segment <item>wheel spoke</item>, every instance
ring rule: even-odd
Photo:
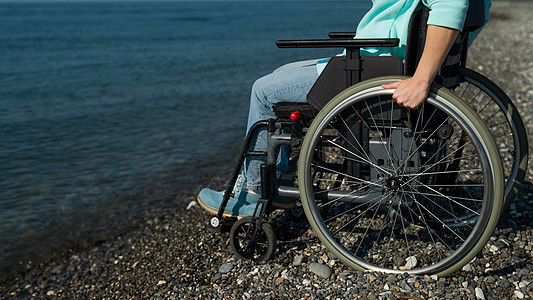
[[[327,248],[344,257],[344,261],[362,268],[388,272],[431,273],[446,273],[448,269],[457,269],[461,263],[476,255],[470,250],[488,236],[482,233],[495,227],[493,209],[498,207],[501,183],[498,165],[499,153],[492,140],[484,141],[490,134],[480,119],[462,101],[451,96],[444,101],[440,95],[431,96],[418,110],[407,110],[398,106],[391,98],[391,92],[376,88],[368,92],[355,84],[352,95],[346,91],[327,105],[329,112],[319,114],[306,134],[301,151],[298,185],[303,194],[302,205],[313,229]],[[411,265],[404,263],[408,257],[417,258],[418,263]],[[488,107],[485,112],[493,112]],[[464,248],[468,251],[456,251]]]

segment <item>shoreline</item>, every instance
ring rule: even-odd
[[[533,219],[533,179],[530,164],[525,184],[509,210],[503,213],[498,226],[489,243],[473,262],[462,270],[444,278],[424,276],[390,275],[371,272],[358,272],[345,266],[330,255],[316,238],[305,221],[292,221],[283,213],[276,213],[276,233],[280,233],[277,253],[273,260],[263,264],[236,260],[227,243],[228,234],[215,233],[205,227],[210,216],[195,204],[196,189],[184,194],[173,215],[169,213],[151,219],[129,231],[86,250],[73,251],[53,261],[35,266],[25,274],[0,284],[2,298],[42,298],[46,297],[85,298],[151,297],[158,298],[292,298],[359,297],[367,299],[406,297],[410,299],[446,298],[457,299],[469,299],[481,295],[487,299],[533,297],[533,229],[531,223]],[[527,102],[533,97],[533,53],[531,40],[533,36],[533,20],[528,19],[533,7],[533,2],[495,2],[491,12],[491,20],[469,51],[469,67],[484,74],[505,90],[518,107],[531,138],[533,134],[533,105]],[[309,268],[314,262],[324,266],[332,272],[331,276],[323,278]],[[214,179],[209,187],[220,189]]]

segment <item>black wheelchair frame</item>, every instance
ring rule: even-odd
[[[415,144],[408,146],[407,154],[397,155],[396,162],[405,170],[419,167],[420,161],[434,160],[432,175],[426,175],[416,184],[435,194],[446,192],[428,187],[438,182],[442,186],[455,184],[466,144],[460,141],[450,153],[441,151],[455,129],[446,121],[459,113],[448,107],[464,105],[454,100],[444,105],[439,105],[440,98],[456,98],[436,84],[431,93],[438,100],[430,103],[436,107],[422,113],[391,108],[389,118],[364,115],[375,111],[381,100],[373,100],[376,88],[366,80],[392,80],[385,75],[412,75],[421,56],[428,10],[424,9],[413,15],[405,62],[396,57],[361,57],[360,49],[364,47],[396,47],[399,39],[353,39],[356,33],[342,32],[329,33],[330,39],[277,41],[278,48],[346,48],[346,56],[332,58],[308,95],[308,103],[279,103],[276,107],[277,120],[271,119],[258,122],[250,129],[216,215],[210,219],[209,226],[219,231],[225,231],[231,228],[230,237],[232,248],[239,258],[260,261],[268,260],[275,252],[275,233],[266,221],[273,210],[275,197],[301,198],[305,212],[313,228],[330,251],[348,265],[357,269],[370,269],[387,272],[406,272],[390,267],[378,267],[379,263],[367,261],[349,253],[352,249],[341,244],[324,222],[315,202],[330,203],[339,199],[350,204],[368,202],[368,198],[375,198],[371,204],[385,202],[385,197],[380,198],[379,193],[386,193],[367,186],[362,187],[363,193],[346,192],[341,186],[352,177],[380,179],[389,193],[398,193],[399,188],[411,183],[409,171],[393,176],[378,175],[387,168],[387,150],[378,150],[372,143],[379,143],[379,139],[399,140],[402,136],[411,137],[421,131],[411,118],[435,119],[439,122],[425,135],[420,134]],[[483,171],[491,170],[492,175],[482,174],[491,186],[482,198],[483,205],[465,207],[464,217],[442,225],[428,213],[421,211],[417,217],[405,217],[413,214],[412,202],[423,202],[427,205],[436,205],[429,196],[407,196],[387,198],[389,210],[376,208],[374,215],[383,213],[417,228],[426,230],[432,240],[431,232],[455,226],[469,226],[476,238],[467,235],[458,250],[464,252],[452,262],[447,258],[436,260],[435,267],[406,269],[413,273],[432,273],[442,275],[452,272],[468,262],[485,244],[496,224],[504,199],[502,178],[501,161],[494,153],[495,144],[489,136],[477,140],[474,136],[473,142],[482,161],[487,156]],[[336,116],[354,132],[345,146],[339,146],[340,150],[351,162],[344,162],[341,168],[347,175],[336,175],[334,187],[306,200],[313,185],[301,177],[311,172],[311,160],[317,158],[309,158],[305,167],[300,152],[304,143],[307,153],[323,141],[334,143],[333,138],[328,140],[321,125],[315,125],[314,119],[320,111],[320,118],[331,121],[324,111],[324,107],[332,111],[331,103],[339,94],[343,103],[354,97],[367,97],[356,104],[360,112],[348,114],[340,109]],[[223,217],[225,209],[246,157],[266,157],[266,163],[261,165],[261,197],[256,206],[253,216],[241,219]],[[516,117],[516,109],[503,91],[494,85],[487,92],[491,98],[505,99],[498,109],[503,109],[517,139],[514,143],[520,152],[516,168],[518,175],[504,175],[512,178],[507,182],[505,203],[513,200],[527,171],[527,139],[522,121]],[[469,32],[481,26],[484,21],[478,17],[473,21],[467,20],[465,29],[459,36],[436,79],[444,87],[455,88],[472,76],[465,68]],[[291,162],[300,159],[299,168],[308,168],[307,172],[299,173],[297,186],[279,186],[276,180],[276,163],[281,145],[289,145]],[[267,151],[250,151],[250,145],[258,130],[267,129]],[[488,133],[481,119],[471,115],[475,129],[471,135],[481,129],[481,136]],[[324,136],[306,139],[311,127],[320,129]],[[454,204],[467,196],[452,194],[445,196]],[[356,96],[367,93],[365,89],[356,89],[360,85],[371,86],[372,96]],[[373,152],[377,154],[366,162],[358,161],[359,157]],[[469,130],[468,118],[459,118],[465,132]],[[410,228],[403,228],[403,234],[407,234],[416,235]],[[436,140],[422,146],[421,139]],[[369,160],[377,171],[368,171]],[[356,90],[353,95],[341,96],[351,90]],[[467,108],[460,108],[468,114],[474,114]],[[434,245],[449,242],[443,238]],[[266,246],[257,247],[260,238]],[[405,192],[414,194],[415,186]],[[491,199],[491,205],[485,204],[487,198]],[[441,116],[439,109],[449,114]],[[423,159],[421,152],[428,152]],[[445,210],[441,202],[437,206]],[[450,160],[445,166],[444,159]],[[454,175],[444,175],[445,171]],[[466,139],[464,131],[461,136]]]

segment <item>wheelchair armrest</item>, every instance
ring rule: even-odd
[[[346,48],[346,54],[342,59],[342,65],[340,69],[345,73],[345,80],[341,80],[344,88],[351,86],[361,81],[361,76],[363,69],[360,48],[365,47],[393,47],[399,44],[399,38],[385,38],[383,39],[327,39],[305,40],[280,40],[276,41],[276,45],[280,48]],[[328,101],[332,98],[327,98]],[[328,65],[332,62],[330,61]],[[315,84],[313,88],[317,85]]]
[[[399,38],[384,38],[382,39],[327,39],[305,40],[280,40],[276,41],[276,45],[280,48],[338,48],[342,47],[343,48],[350,49],[366,47],[396,47],[399,43]]]
[[[329,38],[334,39],[353,39],[356,35],[356,33],[354,32],[332,32],[328,33]]]

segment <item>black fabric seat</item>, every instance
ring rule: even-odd
[[[319,110],[314,107],[310,104],[306,102],[280,102],[276,104],[274,111],[279,121],[291,121],[290,117],[293,112],[299,111],[301,115],[301,120],[304,122],[309,122],[315,117]]]

